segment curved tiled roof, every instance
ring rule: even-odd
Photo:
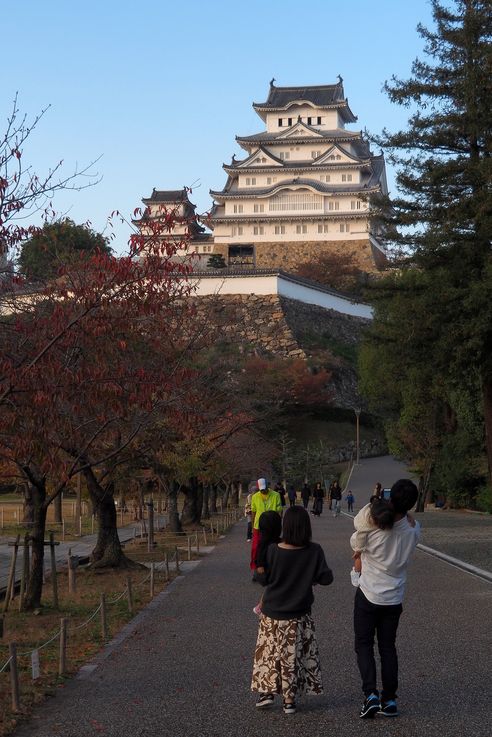
[[[153,203],[157,202],[166,203],[173,203],[189,202],[188,191],[185,187],[180,190],[157,190],[154,188],[150,197],[141,199],[143,203]]]
[[[313,143],[322,139],[333,140],[344,140],[351,141],[355,139],[361,138],[361,131],[348,131],[339,129],[331,130],[320,130],[313,127],[304,126],[319,135],[314,138],[309,136],[289,137],[280,137],[281,133],[285,134],[285,130],[278,133],[269,133],[265,131],[248,136],[235,136],[237,142],[254,143],[260,144],[263,143],[269,144],[273,143],[284,144],[291,142]]]
[[[330,184],[307,178],[296,177],[296,178],[281,181],[267,188],[252,188],[230,191],[216,191],[210,190],[210,195],[215,198],[220,199],[246,198],[267,196],[281,189],[293,186],[306,186],[311,188],[320,193],[331,194],[345,194],[349,192],[367,192],[368,188],[368,184],[361,184],[357,183],[347,184]],[[370,187],[374,187],[378,184],[376,180]],[[375,180],[373,174],[370,181]]]
[[[339,83],[328,85],[296,87],[277,87],[271,83],[268,97],[265,103],[253,103],[254,108],[273,108],[284,107],[291,102],[299,100],[308,101],[316,105],[323,106],[345,101],[343,86],[339,81]]]

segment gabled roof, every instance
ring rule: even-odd
[[[278,134],[278,138],[282,140],[288,139],[291,137],[320,138],[323,134],[317,129],[304,123],[299,119],[295,124]]]
[[[374,175],[369,179],[370,184],[366,182],[362,183],[335,184],[331,184],[308,178],[300,177],[296,177],[276,183],[266,188],[247,189],[226,191],[216,191],[210,190],[210,194],[213,198],[218,200],[229,199],[237,199],[267,197],[283,189],[287,189],[307,187],[323,194],[338,194],[342,195],[350,192],[357,193],[363,192],[367,193],[369,188],[377,188],[379,180]]]
[[[262,146],[260,146],[252,152],[247,158],[237,162],[234,155],[230,164],[223,164],[223,168],[227,170],[236,169],[247,168],[255,164],[252,162],[259,154],[267,158],[273,165],[277,164],[281,166],[285,163],[283,160],[275,156],[269,151]],[[258,165],[261,167],[266,165]]]
[[[254,109],[284,108],[294,101],[307,101],[319,106],[333,105],[338,102],[345,102],[342,80],[335,84],[316,86],[308,86],[276,87],[272,80],[267,101],[262,103],[253,103]]]
[[[154,188],[150,197],[151,198],[143,198],[142,202],[146,204],[151,203],[171,203],[173,204],[185,202],[189,202],[188,191],[185,186],[182,190],[157,190]]]
[[[294,87],[275,87],[272,79],[267,100],[262,103],[253,103],[253,107],[260,115],[269,111],[284,110],[295,104],[309,103],[317,108],[339,108],[347,122],[355,122],[357,119],[349,108],[347,100],[344,95],[343,81],[340,76],[338,83],[329,85]]]
[[[355,139],[361,139],[361,131],[349,131],[341,129],[329,130],[322,130],[311,127],[304,124],[300,124],[306,128],[318,134],[319,139],[336,140],[344,140],[351,141]],[[265,131],[248,136],[236,136],[237,143],[258,144],[270,144],[274,143],[285,144],[286,139],[276,132],[271,133]],[[305,136],[300,128],[298,138],[293,137],[287,140],[294,140],[301,143],[310,142],[316,139],[311,135]]]

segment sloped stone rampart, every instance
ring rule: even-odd
[[[194,297],[192,300],[196,308],[198,320],[212,323],[218,327],[220,338],[228,342],[250,347],[252,352],[269,353],[285,357],[306,359],[306,355],[295,339],[285,317],[280,298],[276,295],[252,295],[225,295]]]

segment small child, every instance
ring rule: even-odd
[[[353,545],[354,551],[353,555],[355,572],[359,574],[362,570],[361,555],[366,546],[368,534],[376,529],[384,530],[393,528],[395,517],[395,512],[389,503],[376,497],[371,503],[364,506],[354,518],[354,526],[356,531]],[[351,581],[354,583],[354,576]]]
[[[351,490],[347,491],[346,499],[348,507],[348,512],[353,512],[354,502],[355,502],[355,498]]]
[[[255,580],[264,586],[267,582],[267,554],[269,546],[273,544],[278,544],[280,540],[282,523],[280,515],[276,512],[272,511],[266,511],[261,514],[259,521],[260,541],[256,558],[256,565]],[[261,611],[262,596],[260,600],[253,610],[255,614],[260,615]]]

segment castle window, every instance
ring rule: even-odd
[[[271,184],[272,183],[272,179],[271,177],[267,177],[267,184]]]
[[[352,180],[352,174],[342,174],[342,182],[351,182]]]
[[[352,200],[351,203],[351,209],[353,210],[357,209],[357,210],[361,209],[361,201],[359,200],[356,201]]]
[[[250,185],[251,181],[251,180],[248,176],[245,181],[247,186]]]
[[[283,225],[276,225],[275,228],[275,234],[277,235],[281,234],[285,234],[285,226]]]
[[[320,180],[321,181],[330,182],[330,175],[321,175]]]
[[[264,227],[262,226],[254,226],[253,231],[254,235],[263,235],[264,233]]]
[[[281,160],[290,159],[290,152],[285,151],[283,151],[279,153],[279,157]]]
[[[284,119],[280,118],[278,120],[278,127],[282,127],[283,125],[283,120]]]
[[[307,117],[307,124],[310,125],[312,124],[312,117]]]
[[[318,158],[321,154],[321,151],[312,151],[311,153],[311,157],[314,159]]]
[[[292,118],[288,118],[288,126],[291,126],[292,124]]]
[[[243,211],[243,205],[241,204],[234,204],[234,205],[233,209],[234,213],[242,213]]]
[[[255,213],[260,212],[264,212],[264,204],[260,204],[256,203],[254,205],[254,211]]]
[[[349,232],[350,230],[350,224],[348,223],[340,223],[340,232]]]
[[[296,225],[296,233],[299,234],[306,234],[307,232],[307,225],[305,224],[300,224]]]
[[[318,224],[318,233],[327,233],[329,232],[329,228],[328,224],[324,223],[326,224]]]
[[[293,193],[289,194],[281,193],[271,199],[269,203],[269,211],[316,210],[321,210],[323,206],[323,197],[309,193]]]
[[[339,201],[331,200],[329,202],[329,210],[339,210]]]
[[[317,125],[321,125],[322,123],[322,119],[319,115],[317,118]]]

